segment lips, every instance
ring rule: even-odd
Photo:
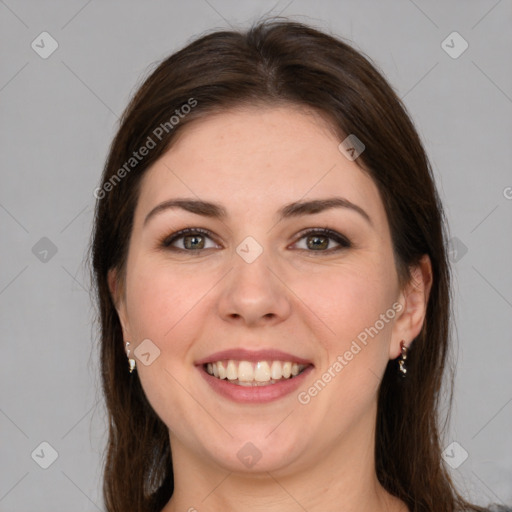
[[[218,361],[228,360],[256,362],[261,361],[288,361],[303,365],[312,365],[311,361],[286,352],[272,349],[268,350],[249,351],[245,349],[240,348],[238,349],[231,349],[217,352],[195,362],[196,366],[204,365],[208,363],[214,363]]]
[[[245,349],[233,349],[217,352],[195,362],[202,376],[214,391],[231,400],[243,403],[262,403],[272,401],[283,397],[293,392],[313,369],[314,365],[307,359],[288,353],[276,350],[269,350],[249,351]]]
[[[207,373],[219,379],[226,379],[239,385],[250,385],[272,383],[272,384],[281,379],[293,378],[302,372],[307,366],[292,362],[271,361],[259,361],[255,363],[248,361],[240,361],[229,360],[225,361],[218,361],[214,363],[208,363],[205,365]]]

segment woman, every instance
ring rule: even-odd
[[[218,32],[200,38],[161,63],[138,90],[124,114],[105,167],[98,198],[92,255],[101,319],[102,380],[110,421],[103,493],[108,511],[252,510],[436,511],[485,510],[465,501],[456,491],[443,461],[436,409],[449,346],[450,281],[443,212],[424,150],[405,109],[386,81],[365,57],[340,40],[301,24],[276,21],[260,23],[246,33]]]

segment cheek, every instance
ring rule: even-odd
[[[361,260],[335,268],[327,268],[323,271],[303,275],[298,279],[293,288],[309,308],[314,316],[322,320],[321,325],[325,326],[326,339],[331,340],[330,349],[342,349],[366,329],[374,325],[385,312],[391,307],[394,287],[392,280],[393,273],[383,262],[365,261]],[[382,331],[386,331],[390,325],[388,321],[383,329],[379,322]]]
[[[311,388],[301,390],[309,395],[319,416],[325,418],[323,427],[334,432],[347,428],[368,412],[375,400],[381,378],[388,362],[389,340],[395,316],[393,306],[393,273],[377,265],[347,266],[335,272],[331,269],[320,281],[319,275],[308,277],[309,286],[300,291],[310,309],[315,313],[310,318],[317,317],[323,321],[315,324],[327,326],[317,338],[324,348],[327,356],[322,360],[318,378]]]
[[[186,384],[190,371],[186,363],[189,346],[197,336],[197,330],[201,324],[197,317],[200,312],[200,301],[209,287],[205,283],[204,276],[193,275],[187,271],[183,271],[146,258],[144,261],[140,260],[128,270],[131,280],[127,280],[127,299],[129,320],[138,343],[149,338],[160,350],[160,354],[151,365],[145,366],[137,361],[137,372],[147,398],[155,411],[165,424],[181,432],[186,431],[190,405],[183,389],[191,387]]]
[[[145,263],[141,262],[130,269],[132,278],[127,284],[127,293],[128,315],[130,323],[140,339],[147,338],[163,343],[175,332],[187,325],[186,317],[200,301],[210,286],[205,281],[205,276],[161,264],[155,264],[149,261]]]

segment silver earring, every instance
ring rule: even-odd
[[[132,373],[133,371],[136,367],[136,363],[135,359],[129,357],[130,352],[131,352],[129,348],[130,342],[126,342],[125,344],[126,348],[126,353],[128,357],[129,369],[129,373]]]
[[[401,353],[399,361],[399,370],[402,377],[405,377],[407,370],[405,366],[405,360],[407,359],[408,349],[405,345],[405,343],[403,339],[400,343],[401,351]]]

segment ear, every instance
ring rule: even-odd
[[[123,337],[126,342],[132,340],[131,336],[127,313],[126,308],[126,304],[124,291],[117,269],[110,269],[107,276],[109,290],[120,321],[123,333]]]
[[[404,306],[401,312],[396,318],[392,333],[392,341],[390,345],[390,352],[389,357],[393,359],[397,358],[401,352],[400,343],[403,339],[406,346],[409,347],[413,339],[421,332],[426,314],[429,297],[433,279],[431,262],[429,256],[424,254],[418,264],[411,269],[411,278],[405,289],[401,291],[399,301]]]

